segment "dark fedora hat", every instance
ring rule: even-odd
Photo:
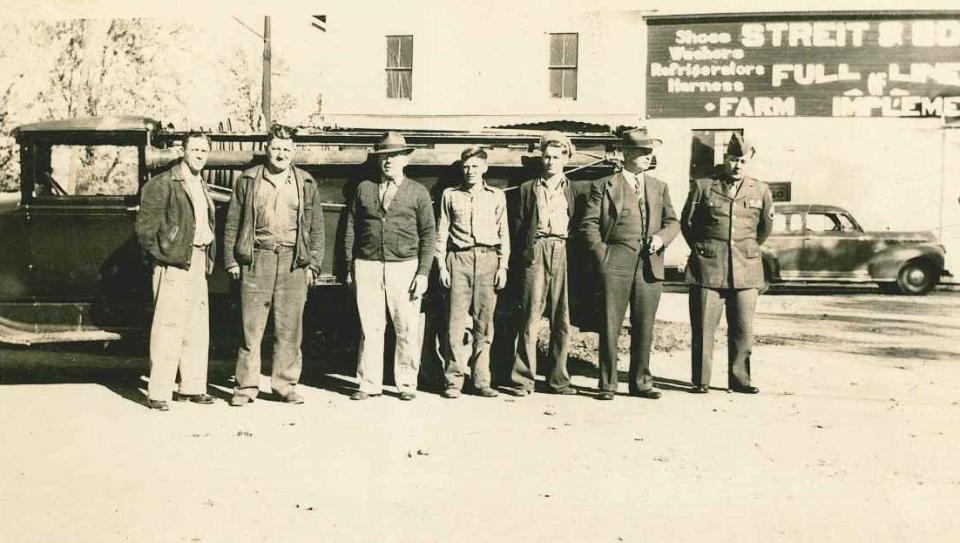
[[[407,154],[413,152],[415,148],[407,145],[404,135],[391,131],[386,133],[382,139],[376,144],[374,149],[368,153],[377,155],[390,154]]]
[[[616,145],[621,148],[643,148],[652,149],[662,144],[662,140],[650,137],[645,129],[636,129],[628,131],[623,134],[622,140]]]

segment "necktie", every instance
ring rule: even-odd
[[[730,198],[734,198],[736,195],[738,191],[738,183],[734,181],[731,181],[728,187],[728,194]]]
[[[386,184],[382,194],[381,203],[384,210],[388,209],[396,192],[397,188],[395,183],[390,181],[385,181]]]

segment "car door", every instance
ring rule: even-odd
[[[774,215],[773,228],[771,234],[763,245],[775,254],[780,280],[796,279],[799,275],[803,246],[803,217],[800,211],[791,210],[782,212],[776,211]]]
[[[866,267],[869,256],[865,252],[863,233],[847,215],[838,211],[819,211],[811,210],[806,214],[804,224],[804,235],[803,256],[801,260],[801,274],[808,279],[841,279],[845,280],[869,278]]]
[[[35,147],[35,189],[30,201],[27,233],[31,240],[29,285],[37,310],[36,321],[53,327],[80,328],[120,328],[141,325],[149,313],[150,279],[134,235],[134,224],[138,208],[138,195],[143,173],[142,147],[123,140],[90,143],[74,135],[69,139],[40,141]]]

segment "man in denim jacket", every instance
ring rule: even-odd
[[[292,129],[275,124],[268,133],[265,164],[248,169],[238,178],[230,204],[225,226],[224,263],[228,274],[240,281],[243,327],[243,340],[239,350],[236,369],[236,386],[230,405],[241,406],[257,398],[260,381],[261,343],[271,307],[274,313],[274,341],[271,388],[288,403],[301,404],[304,398],[295,390],[302,371],[302,318],[308,287],[319,273],[324,251],[324,227],[322,206],[316,182],[307,172],[292,165],[295,152]]]

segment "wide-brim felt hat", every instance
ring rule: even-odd
[[[416,148],[407,145],[405,138],[401,133],[391,131],[386,133],[382,139],[376,144],[374,150],[369,151],[369,154],[375,155],[398,154],[408,154],[414,151]]]
[[[662,140],[656,138],[650,137],[645,129],[636,129],[624,133],[620,142],[616,146],[623,149],[634,148],[641,148],[652,149],[662,144]]]

